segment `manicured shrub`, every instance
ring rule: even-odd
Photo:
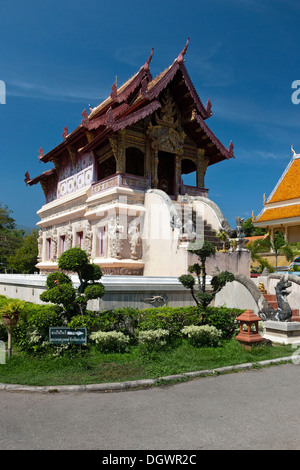
[[[187,249],[187,251],[197,256],[201,264],[197,263],[189,266],[188,271],[193,274],[186,274],[179,276],[179,280],[184,287],[190,290],[192,296],[197,306],[206,309],[207,307],[212,301],[217,293],[225,286],[227,282],[232,282],[234,279],[234,275],[226,271],[220,273],[212,278],[211,283],[212,291],[206,293],[206,259],[215,254],[216,250],[215,246],[210,241],[201,241],[197,240],[190,243]],[[223,229],[218,235],[220,239],[225,241],[228,237],[228,235]]]
[[[133,338],[137,329],[139,322],[140,310],[133,308],[123,308],[115,309],[98,312],[97,317],[97,324],[99,325],[99,329],[103,331],[120,331],[125,334]]]
[[[71,320],[68,322],[68,326],[75,329],[78,328],[87,328],[87,332],[89,336],[92,332],[100,330],[102,325],[101,320],[101,315],[97,312],[87,310],[85,315],[79,315],[73,316]]]
[[[202,318],[200,309],[195,306],[189,306],[185,307],[176,307],[178,308],[168,307],[153,308],[140,310],[139,315],[139,330],[151,330],[161,328],[169,331],[171,341],[181,336],[181,330],[185,325],[201,324]]]
[[[53,272],[48,275],[46,281],[46,286],[50,289],[57,286],[58,285],[67,284],[72,285],[72,282],[70,278],[65,274],[61,272]]]
[[[222,336],[222,332],[213,326],[206,325],[198,326],[193,325],[184,327],[181,331],[183,335],[187,337],[189,343],[196,347],[215,347],[221,344],[220,340]]]
[[[204,310],[196,306],[150,308],[141,310],[134,308],[121,308],[97,312],[86,310],[85,315],[72,316],[71,321],[66,320],[64,307],[56,305],[41,305],[25,302],[18,324],[13,333],[13,342],[21,348],[21,350],[36,354],[54,353],[55,347],[49,344],[49,326],[68,326],[72,328],[86,327],[89,336],[96,331],[121,333],[128,338],[129,344],[137,344],[140,338],[145,338],[140,341],[141,350],[145,351],[165,346],[165,342],[173,347],[182,341],[183,335],[182,330],[188,326],[213,326],[222,332],[221,339],[229,339],[238,333],[239,327],[235,319],[243,310],[215,307],[208,307]],[[54,285],[53,289],[57,288],[55,280],[62,281],[64,286],[71,286],[64,276],[58,277],[53,275],[49,280],[49,285]],[[0,340],[6,341],[7,335],[4,325],[0,321]],[[0,295],[0,306],[9,302],[8,298]],[[56,347],[57,352],[67,350],[71,349],[64,347]],[[80,351],[80,346],[72,345],[73,350]],[[168,331],[165,335],[160,337],[161,330]],[[148,330],[156,330],[151,339],[151,334]]]
[[[95,299],[100,298],[104,295],[105,291],[105,290],[104,286],[100,283],[95,282],[94,284],[90,285],[87,286],[84,291],[84,294],[87,300]]]
[[[48,349],[49,343],[49,327],[54,326],[62,326],[62,321],[61,317],[62,313],[62,309],[57,306],[39,305],[28,303],[26,303],[20,317],[18,324],[13,333],[13,339],[16,344],[21,347],[22,350],[34,353],[43,353]]]
[[[58,266],[61,270],[73,272],[77,273],[79,278],[79,285],[78,290],[73,287],[71,280],[65,273],[57,272],[49,274],[46,282],[48,289],[40,295],[41,301],[48,302],[63,306],[66,319],[70,320],[74,315],[86,313],[88,300],[100,298],[104,295],[105,291],[104,286],[99,281],[102,276],[100,267],[90,262],[85,251],[75,247],[64,252],[58,259]]]
[[[222,339],[230,339],[234,336],[238,334],[239,326],[235,318],[242,313],[244,310],[225,308],[227,307],[207,307],[205,311],[202,312],[202,323],[213,326],[222,331]]]
[[[140,331],[138,335],[138,341],[141,346],[142,352],[147,352],[147,353],[160,350],[166,346],[169,335],[169,331],[161,328],[157,328],[159,329],[152,330]]]
[[[122,353],[126,351],[129,341],[129,337],[120,332],[114,331],[102,332],[104,331],[93,332],[90,336],[90,340],[94,341],[100,351],[106,353]]]

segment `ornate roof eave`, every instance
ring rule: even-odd
[[[106,128],[91,142],[84,147],[79,150],[79,153],[82,154],[89,152],[109,138],[112,134],[129,126],[135,123],[156,111],[161,107],[161,103],[159,101],[155,100],[142,108],[117,120],[114,119],[113,111],[110,107],[106,114]]]
[[[125,129],[127,127],[135,123],[158,110],[161,106],[161,104],[158,100],[154,100],[154,101],[150,103],[142,108],[118,120],[111,123],[111,128],[114,132]]]
[[[78,150],[78,154],[82,155],[93,150],[98,146],[108,139],[113,133],[113,130],[110,128],[105,128],[103,131],[90,142],[85,146]]]
[[[80,124],[76,129],[65,138],[66,139],[46,154],[43,153],[42,148],[40,148],[38,157],[41,162],[46,163],[57,157],[61,152],[65,150],[69,147],[74,145],[78,139],[79,140],[81,138],[85,131],[84,127]]]
[[[102,126],[106,126],[109,113],[112,111],[114,120],[116,118],[128,110],[129,106],[127,103],[123,103],[117,107],[112,110],[112,108],[110,106],[106,112],[106,113],[92,120],[88,120],[82,121],[82,125],[89,130],[94,130]]]
[[[27,172],[25,176],[27,176],[25,180],[26,185],[32,186],[42,181],[42,180],[46,180],[49,177],[53,175],[57,174],[56,168],[54,167],[31,179],[30,178],[28,172]]]
[[[127,100],[128,97],[141,85],[142,81],[146,78],[148,82],[152,81],[152,77],[149,66],[153,56],[154,47],[152,49],[149,57],[145,63],[138,71],[135,75],[128,80],[117,90],[116,84],[113,84],[111,93],[109,97],[93,109],[89,115],[89,119],[92,120],[100,113],[102,114],[106,113],[109,108],[115,103],[119,104]]]
[[[211,103],[209,99],[207,100],[207,104],[205,108],[201,100],[200,99],[198,94],[192,82],[185,66],[183,62],[181,65],[180,63],[180,69],[183,75],[186,85],[187,86],[196,105],[197,109],[200,113],[201,114],[203,119],[207,119],[212,116],[212,114],[211,107],[212,107]]]
[[[196,113],[195,114],[194,116],[196,121],[200,126],[201,128],[220,152],[222,156],[226,159],[234,158],[234,146],[232,142],[233,141],[230,141],[229,148],[227,150],[224,146],[215,135],[207,125],[205,121],[203,120],[201,116]]]
[[[277,224],[281,221],[295,220],[300,221],[300,209],[299,204],[290,204],[292,205],[270,208],[265,206],[259,215],[254,219],[253,224],[263,224],[260,226],[273,225]]]
[[[203,119],[207,119],[212,115],[211,108],[211,104],[209,100],[206,109],[200,99],[194,87],[186,69],[183,63],[181,65],[176,59],[163,76],[157,82],[153,87],[153,88],[147,91],[147,95],[148,100],[158,98],[159,94],[165,89],[172,80],[178,71],[180,70],[186,85],[195,103],[197,110],[201,115]]]
[[[172,80],[178,71],[180,70],[182,74],[185,83],[195,103],[197,110],[204,120],[212,116],[211,107],[211,103],[209,99],[205,108],[191,80],[186,68],[184,64],[184,56],[186,53],[189,41],[189,37],[184,48],[179,55],[174,61],[172,65],[161,74],[162,76],[161,78],[157,77],[157,81],[153,86],[148,90],[146,95],[149,100],[156,98],[158,98],[159,94],[163,91]]]

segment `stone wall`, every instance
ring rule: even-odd
[[[185,289],[175,277],[155,277],[133,276],[103,276],[102,281],[105,287],[106,291],[103,299],[89,301],[88,308],[94,310],[100,310],[125,307],[144,308],[154,307],[168,305],[175,307],[195,304],[189,291]],[[39,304],[43,303],[38,296],[46,289],[45,285],[46,279],[46,275],[29,275],[7,274],[0,274],[0,295],[4,295],[9,298],[15,298]],[[75,286],[79,284],[77,276],[72,276],[72,281]],[[154,299],[158,296],[157,300]]]

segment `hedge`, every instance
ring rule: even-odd
[[[137,342],[138,331],[146,331],[159,329],[168,330],[171,341],[182,336],[181,330],[186,326],[193,326],[208,325],[213,326],[222,332],[222,339],[229,339],[238,333],[238,326],[235,319],[244,310],[221,307],[208,307],[204,310],[196,306],[148,308],[147,309],[125,308],[106,310],[98,312],[88,311],[83,315],[74,316],[68,323],[64,316],[62,307],[54,305],[39,305],[27,302],[21,314],[19,322],[13,334],[13,342],[28,352],[41,353],[45,350],[44,345],[48,344],[49,326],[67,326],[71,328],[86,327],[89,335],[94,332],[101,331],[105,332],[114,331],[120,332],[129,337],[131,344]],[[0,339],[6,340],[6,331],[0,321]],[[10,299],[0,296],[0,304],[4,304]]]

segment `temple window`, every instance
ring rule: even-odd
[[[98,249],[98,253],[99,257],[105,257],[106,255],[106,227],[99,227],[98,236],[98,244],[99,242]]]
[[[140,150],[138,148],[132,147],[128,147],[126,150],[126,173],[138,176],[144,176],[144,153]]]
[[[51,259],[51,238],[47,238],[46,241],[46,258],[49,262]]]
[[[61,254],[64,253],[65,249],[65,239],[66,239],[65,235],[61,235],[63,236],[60,236],[60,252]]]
[[[77,241],[76,245],[80,247],[79,248],[83,249],[83,233],[81,230],[79,233],[78,231],[76,235]]]

